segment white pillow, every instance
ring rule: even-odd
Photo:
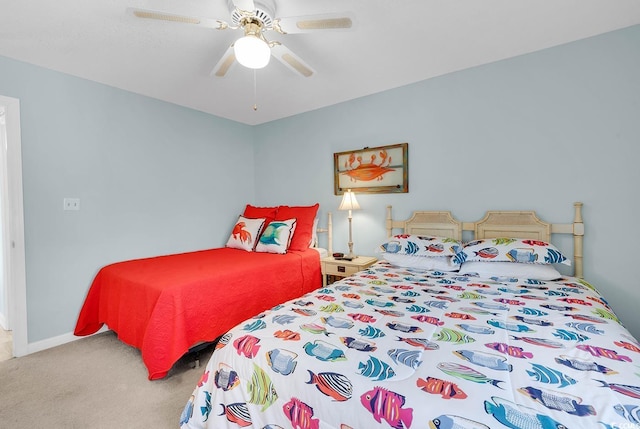
[[[460,265],[454,263],[452,256],[434,256],[430,257],[426,256],[418,256],[395,253],[385,253],[382,253],[382,258],[394,265],[405,268],[409,268],[427,270],[436,270],[445,272],[456,271],[460,268]]]
[[[285,254],[287,251],[296,227],[296,219],[289,219],[287,220],[275,220],[269,223],[260,237],[256,246],[256,252],[272,253]]]
[[[241,215],[238,219],[232,230],[231,234],[226,244],[226,247],[235,248],[252,252],[264,225],[265,221],[265,218],[253,219],[245,217]]]
[[[312,236],[309,245],[309,247],[317,247],[318,245],[318,236],[317,232],[318,224],[319,221],[317,217],[314,220],[313,225]]]
[[[545,280],[550,281],[562,277],[562,274],[555,269],[552,264],[537,264],[525,263],[503,262],[488,262],[473,261],[469,262],[465,262],[461,265],[459,273],[462,275],[476,274],[481,278],[504,277],[511,277],[529,279]]]

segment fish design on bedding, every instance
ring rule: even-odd
[[[310,342],[306,343],[303,347],[304,351],[310,356],[313,356],[319,360],[324,361],[333,361],[346,360],[346,357],[343,351],[323,341],[317,340],[312,343]]]
[[[240,427],[247,427],[252,425],[251,416],[247,407],[246,403],[234,403],[226,405],[221,402],[222,412],[220,415],[224,415],[229,422],[237,424]]]
[[[592,361],[585,360],[563,355],[554,359],[558,363],[579,371],[589,371],[598,372],[607,375],[611,375],[619,373],[612,369],[605,366]]]
[[[564,394],[559,392],[540,389],[530,386],[519,388],[518,391],[523,394],[540,403],[551,410],[556,410],[565,412],[569,414],[580,416],[592,415],[596,415],[596,411],[592,405],[582,405],[582,398]]]
[[[533,353],[524,351],[523,348],[509,345],[505,343],[494,342],[492,343],[486,343],[485,346],[489,348],[512,357],[517,358],[529,359],[533,358]]]
[[[366,377],[379,381],[389,379],[395,376],[395,372],[389,364],[375,357],[370,355],[366,362],[360,362],[358,365],[358,373]]]
[[[451,362],[439,362],[436,367],[448,375],[476,383],[484,384],[487,383],[502,389],[499,383],[503,383],[502,380],[493,379],[478,371],[467,366]]]
[[[238,386],[240,382],[237,372],[227,365],[223,363],[221,363],[218,370],[214,374],[214,383],[216,387],[226,391],[230,390]]]
[[[267,365],[275,372],[286,376],[292,374],[295,370],[297,363],[296,358],[299,356],[295,352],[284,349],[276,348],[266,353]]]
[[[513,365],[507,362],[507,358],[489,353],[478,351],[466,350],[461,350],[453,351],[453,354],[473,364],[480,366],[489,368],[493,370],[511,372],[513,369]]]
[[[268,374],[261,368],[254,363],[253,366],[253,373],[249,382],[247,385],[247,390],[249,397],[247,402],[259,405],[262,405],[262,413],[278,399],[278,395],[272,382]]]
[[[434,429],[541,428],[607,428],[640,427],[640,343],[624,329],[597,290],[568,275],[553,281],[495,276],[494,280],[451,272],[405,269],[381,261],[362,272],[272,308],[240,323],[221,338],[205,371],[179,417],[182,429],[250,428],[263,429],[319,429],[324,426],[345,429],[376,427],[407,429],[427,427]]]
[[[437,341],[450,342],[456,344],[471,343],[475,341],[474,338],[462,332],[449,328],[443,327],[433,334],[433,339]]]
[[[509,428],[516,429],[565,429],[564,425],[547,415],[541,414],[534,409],[518,405],[505,399],[498,397],[492,397],[490,401],[484,401],[486,413],[491,415],[499,422]]]
[[[556,349],[565,348],[565,345],[559,342],[551,340],[545,338],[525,337],[519,337],[511,335],[510,336],[511,339],[516,340],[523,341],[533,345],[551,348]]]
[[[614,350],[609,349],[591,345],[581,344],[575,347],[586,352],[588,352],[596,357],[604,357],[609,359],[623,361],[628,362],[632,362],[631,358],[625,355],[620,355]]]
[[[616,392],[633,398],[640,399],[640,386],[636,386],[626,385],[614,383],[608,383],[602,380],[594,380],[601,383],[603,385],[600,387],[607,387]]]
[[[546,384],[556,385],[560,388],[566,387],[577,383],[576,380],[558,370],[536,363],[531,363],[532,369],[525,372],[534,380]]]
[[[261,346],[259,345],[260,339],[254,336],[250,335],[245,335],[235,340],[233,344],[239,356],[240,354],[244,355],[245,357],[252,358],[256,356],[259,351]]]
[[[282,410],[286,417],[294,428],[307,429],[319,429],[319,420],[314,417],[314,409],[304,402],[297,398],[292,397],[287,403],[283,405]]]
[[[418,378],[415,385],[422,390],[428,393],[441,395],[442,399],[463,399],[467,398],[467,394],[456,384],[451,382],[433,377],[427,377],[426,379]]]
[[[613,408],[616,413],[625,419],[629,422],[635,425],[640,425],[640,406],[633,404],[616,404]]]
[[[367,411],[371,413],[376,421],[379,423],[384,419],[390,426],[396,429],[410,428],[413,421],[413,408],[405,408],[405,396],[378,386],[377,386],[361,395],[361,403]]]
[[[336,401],[345,401],[351,398],[353,394],[353,386],[349,378],[342,374],[331,372],[323,372],[315,374],[310,370],[308,370],[310,379],[306,384],[313,384],[320,392]]]

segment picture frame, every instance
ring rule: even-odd
[[[334,195],[342,195],[348,188],[357,193],[408,193],[408,143],[397,144],[375,147],[366,147],[362,149],[334,153]]]

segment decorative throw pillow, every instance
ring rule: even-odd
[[[226,244],[226,247],[235,248],[249,251],[253,251],[261,231],[265,222],[265,218],[253,219],[242,216],[239,216],[237,221],[233,228],[230,236]]]
[[[294,233],[289,246],[289,250],[303,251],[309,248],[313,233],[313,224],[317,214],[319,206],[317,203],[312,206],[279,206],[278,209],[275,220],[280,221],[291,219],[296,219],[296,225]]]
[[[256,246],[256,252],[276,253],[281,254],[286,253],[290,243],[291,238],[294,234],[297,223],[296,219],[290,219],[283,221],[275,220],[268,225],[260,237]]]
[[[405,234],[399,234],[390,238],[380,246],[378,251],[382,252],[409,255],[418,256],[426,256],[430,257],[437,256],[455,256],[458,252],[462,250],[462,244],[457,240],[444,237],[415,235]]]
[[[546,264],[563,263],[561,264],[571,265],[571,261],[554,246],[552,244],[542,241],[529,239],[509,238],[493,238],[476,240],[466,243],[461,251],[455,257],[456,262],[461,263],[471,261],[508,262]]]

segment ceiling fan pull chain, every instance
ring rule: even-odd
[[[253,71],[254,89],[254,101],[253,110],[256,111],[257,111],[258,107],[257,106],[257,92],[256,73],[257,73],[255,68]]]

